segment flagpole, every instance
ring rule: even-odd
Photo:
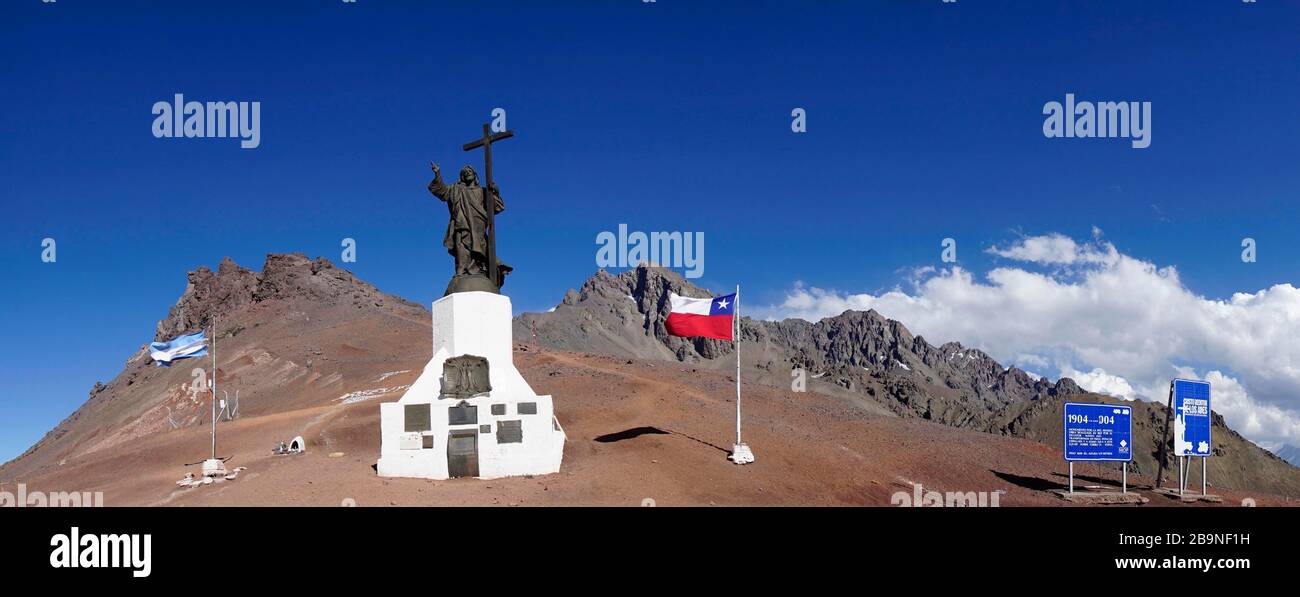
[[[211,458],[203,462],[202,469],[204,479],[227,477],[224,463],[217,458],[216,446],[217,400],[217,358],[216,340],[218,325],[218,317],[214,314],[211,324],[211,337],[209,342],[212,372],[208,381],[211,392],[212,403],[211,408],[212,415],[211,420]]]
[[[733,343],[736,355],[736,432],[737,436],[736,443],[729,458],[732,462],[739,465],[748,464],[754,462],[754,457],[751,449],[742,441],[741,412],[741,368],[740,339],[739,335],[740,327],[739,296],[740,288],[737,284],[732,306],[733,316]]]
[[[736,294],[733,305],[734,309],[733,339],[736,357],[736,429],[737,437],[736,444],[739,445],[743,444],[741,433],[741,395],[740,376],[741,372],[740,357],[740,347],[739,328],[740,322],[739,299],[740,286],[736,285]]]
[[[214,314],[212,329],[212,338],[211,342],[212,348],[212,374],[210,387],[212,392],[212,424],[211,433],[212,459],[216,460],[216,434],[215,430],[216,418],[216,402],[217,390],[216,386],[217,376],[216,347],[217,318]]]

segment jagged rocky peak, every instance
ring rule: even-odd
[[[893,366],[895,362],[904,364],[916,362],[909,356],[919,347],[927,346],[923,339],[915,338],[905,326],[898,322],[884,317],[874,310],[862,311],[849,310],[837,315],[812,323],[797,319],[788,319],[778,322],[757,322],[761,338],[794,354],[802,365],[819,371],[844,366],[882,370]]]
[[[1073,395],[1086,393],[1073,379],[1066,377],[1062,377],[1052,386],[1051,395]]]
[[[337,267],[323,256],[312,259],[301,253],[267,254],[254,297],[257,302],[271,299],[300,298],[329,301],[341,299],[378,297],[383,296],[375,287],[355,277],[351,272]]]
[[[567,293],[564,304],[574,304],[595,299],[620,300],[632,300],[643,313],[661,311],[666,315],[670,308],[668,302],[669,293],[696,298],[710,297],[712,293],[695,286],[678,274],[668,269],[643,264],[616,275],[601,268],[587,280],[578,291]]]
[[[217,272],[213,272],[206,265],[188,273],[186,288],[170,311],[167,317],[157,323],[155,341],[162,341],[177,335],[200,329],[209,323],[214,315],[223,315],[253,300],[253,294],[259,281],[255,273],[238,265],[230,257],[225,257],[218,266]]]
[[[210,324],[213,317],[224,317],[248,304],[272,300],[288,300],[303,299],[328,304],[351,301],[357,304],[382,304],[384,300],[392,300],[371,285],[358,279],[349,271],[339,268],[322,256],[312,260],[302,253],[272,254],[267,255],[261,272],[254,272],[237,264],[229,257],[223,258],[215,272],[203,265],[188,273],[186,288],[166,317],[157,324],[155,342],[202,329]]]

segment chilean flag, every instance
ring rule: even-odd
[[[666,320],[667,331],[673,336],[705,337],[729,341],[733,341],[733,322],[736,294],[732,294],[713,298],[687,298],[670,293],[671,311]]]

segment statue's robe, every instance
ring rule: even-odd
[[[448,205],[450,217],[443,244],[453,257],[458,243],[469,248],[476,260],[486,265],[487,241],[485,232],[487,219],[484,197],[484,186],[469,186],[459,181],[449,186],[444,184],[439,173],[429,185],[429,191]],[[494,213],[501,213],[504,209],[504,204],[498,192],[493,194],[495,200]]]

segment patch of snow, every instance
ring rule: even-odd
[[[408,389],[410,385],[403,385],[385,388],[378,388],[351,392],[343,395],[335,399],[335,401],[341,401],[344,405],[362,401],[403,390]]]
[[[904,369],[909,371],[911,370],[909,366],[902,362],[896,359],[895,358],[895,363],[896,363]]]
[[[409,372],[412,370],[401,370],[399,371],[385,372],[378,377],[375,381],[377,382],[381,382],[386,379],[395,375]]]

